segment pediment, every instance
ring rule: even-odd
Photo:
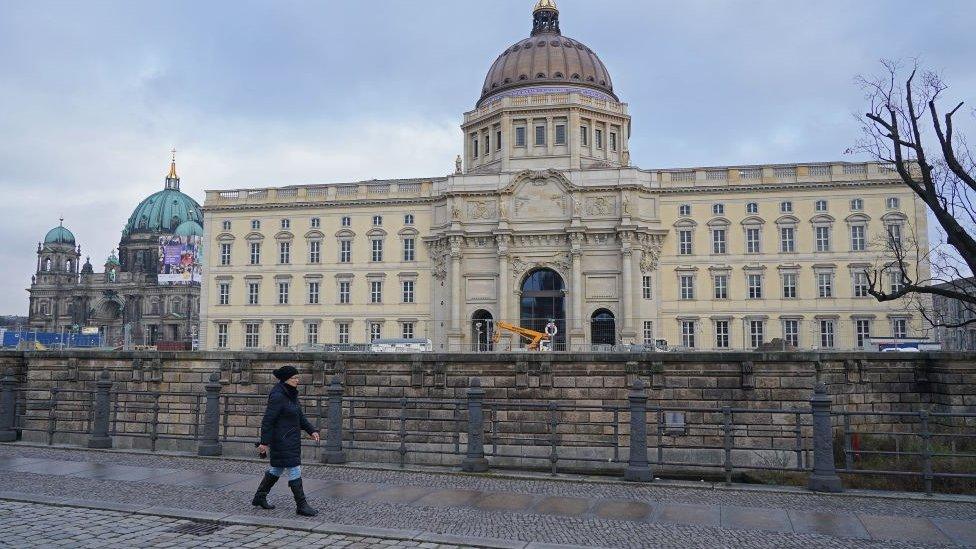
[[[504,192],[510,192],[512,196],[513,217],[517,219],[521,218],[530,219],[561,218],[568,217],[570,213],[571,195],[573,186],[560,172],[553,170],[537,171],[530,171],[522,172],[516,176]]]

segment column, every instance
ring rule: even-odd
[[[567,128],[568,136],[568,143],[570,154],[570,169],[580,169],[581,165],[580,156],[580,130],[581,120],[579,108],[571,108]],[[571,102],[578,102],[579,98],[578,94],[571,94]]]
[[[572,315],[573,319],[570,342],[571,345],[580,345],[585,343],[585,335],[582,300],[583,300],[582,273],[582,254],[581,250],[575,249],[571,252],[572,266]]]
[[[509,260],[507,251],[503,252],[499,250],[499,265],[498,270],[499,274],[498,285],[498,313],[499,317],[495,319],[509,322],[513,321],[508,317],[509,287]]]
[[[461,282],[461,236],[453,236],[450,238],[451,280],[451,333],[448,338],[450,351],[457,351],[461,350],[461,346],[463,334],[461,328],[461,303],[462,299]]]
[[[630,233],[622,233],[621,236],[622,243],[621,247],[622,261],[621,267],[623,280],[623,290],[621,298],[621,314],[623,317],[623,329],[621,335],[622,343],[632,343],[632,339],[634,334],[633,321],[633,296],[634,292],[633,283],[633,252]]]

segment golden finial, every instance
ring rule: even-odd
[[[171,151],[171,164],[170,171],[167,177],[169,179],[176,179],[178,178],[176,170],[175,158],[176,150],[174,147]]]
[[[555,0],[538,0],[533,12],[536,12],[542,10],[553,10],[557,12],[559,11],[557,6]]]

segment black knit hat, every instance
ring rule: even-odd
[[[296,375],[300,372],[294,367],[289,365],[286,365],[272,372],[275,377],[279,380],[283,382]]]

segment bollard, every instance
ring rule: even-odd
[[[222,446],[219,439],[220,411],[219,404],[221,386],[219,372],[215,372],[209,375],[209,381],[205,386],[205,405],[203,435],[198,446],[198,456],[217,456],[222,454]]]
[[[327,464],[339,464],[346,463],[346,456],[342,446],[342,419],[343,387],[338,376],[334,376],[326,390],[328,402],[328,410],[325,443],[325,450],[322,454],[321,461]]]
[[[12,368],[8,368],[0,382],[1,387],[0,390],[0,442],[11,442],[16,441],[17,437],[16,424],[16,395],[15,391],[16,383],[16,379]]]
[[[833,438],[830,413],[831,401],[824,383],[817,383],[814,396],[810,399],[813,421],[814,470],[810,477],[808,487],[811,491],[826,492],[839,492],[843,491],[842,483],[836,471],[833,452]]]
[[[633,384],[628,397],[630,405],[630,445],[628,465],[624,473],[624,479],[628,481],[645,482],[653,480],[653,475],[647,457],[647,397],[643,380],[637,379]]]
[[[102,449],[111,448],[113,444],[109,432],[110,408],[110,391],[113,384],[111,380],[107,369],[103,369],[99,375],[96,385],[96,390],[95,407],[93,413],[93,421],[92,430],[88,442],[88,448]]]
[[[468,423],[467,454],[461,465],[462,470],[466,472],[488,472],[489,466],[484,454],[484,422],[483,403],[485,392],[478,377],[472,377],[468,391],[467,389]]]

